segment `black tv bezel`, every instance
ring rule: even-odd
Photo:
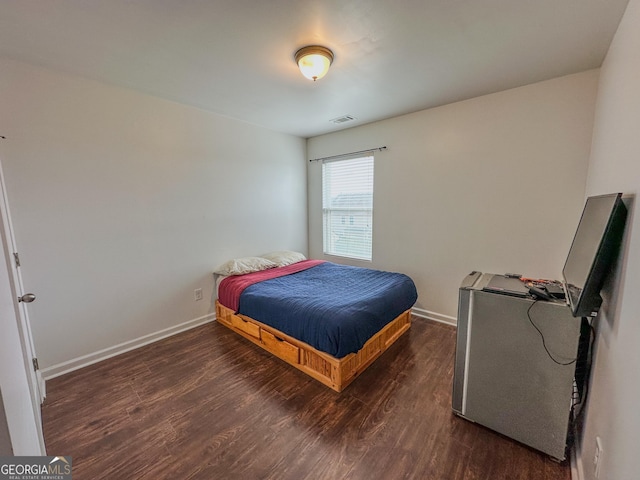
[[[587,199],[562,271],[563,282],[573,317],[588,317],[596,315],[602,302],[600,294],[606,278],[619,252],[625,225],[627,210],[622,199],[622,193],[614,193],[604,195],[592,196]],[[571,257],[582,222],[590,200],[598,199],[604,197],[615,197],[604,231],[600,239],[597,251],[592,259],[588,274],[578,296],[575,300],[568,285],[565,271]]]

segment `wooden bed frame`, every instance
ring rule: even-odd
[[[232,310],[222,305],[216,299],[216,320],[220,323],[327,386],[338,392],[342,391],[411,326],[411,315],[410,310],[405,311],[388,324],[368,341],[358,352],[349,354],[339,359],[316,349],[306,343],[285,334],[269,326],[243,315],[238,315]]]

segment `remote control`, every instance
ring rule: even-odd
[[[545,289],[533,286],[529,286],[528,289],[530,294],[536,297],[541,298],[548,300],[552,300],[553,298]]]

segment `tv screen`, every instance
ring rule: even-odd
[[[573,316],[578,317],[588,317],[596,314],[602,301],[600,293],[607,275],[616,259],[622,240],[627,209],[621,199],[622,193],[588,197],[583,212],[563,269],[563,280]]]

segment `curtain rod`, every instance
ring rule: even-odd
[[[338,158],[354,155],[363,153],[372,152],[376,150],[381,151],[386,150],[388,146],[380,146],[382,147],[377,147],[369,149],[353,152],[346,153],[337,155],[312,159],[309,160],[310,162],[321,161]]]

